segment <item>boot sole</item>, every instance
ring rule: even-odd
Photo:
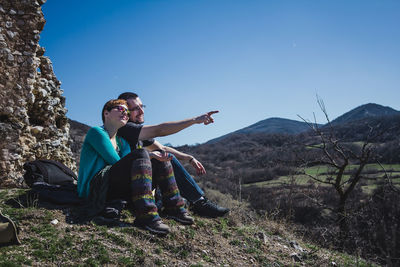
[[[229,214],[230,211],[229,210],[225,212],[221,212],[217,214],[205,214],[201,212],[197,212],[193,210],[192,211],[193,213],[199,216],[209,218],[214,218],[223,217],[228,214]]]
[[[159,230],[151,227],[147,225],[144,225],[138,224],[134,222],[134,226],[144,230],[146,230],[154,234],[161,235],[159,236],[164,236],[168,234],[171,231],[169,230]]]
[[[169,219],[172,219],[184,225],[190,225],[194,224],[194,221],[191,221],[185,220],[181,218],[171,215],[170,215],[165,216]]]
[[[140,227],[150,232],[155,234],[164,236],[168,234],[171,231],[168,231],[158,230],[150,227],[146,225],[147,226]]]

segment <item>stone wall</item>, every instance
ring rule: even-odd
[[[57,160],[64,163],[75,171],[76,167],[70,147],[69,125],[66,116],[65,99],[60,88],[60,83],[54,75],[52,64],[49,58],[44,55],[45,49],[39,46],[40,34],[46,22],[43,15],[41,7],[46,0],[0,0],[0,187],[21,185],[23,172],[23,164],[27,161],[44,158]]]

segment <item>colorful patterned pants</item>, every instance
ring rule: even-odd
[[[170,162],[163,162],[155,160],[150,160],[147,150],[141,149],[135,149],[133,152],[123,158],[111,167],[110,172],[110,178],[108,196],[108,200],[117,199],[123,199],[132,202],[136,216],[136,223],[142,224],[146,224],[152,221],[160,220],[154,197],[151,190],[157,186],[161,189],[164,207],[167,213],[182,213],[187,211],[184,208],[184,203],[177,187],[171,164]]]

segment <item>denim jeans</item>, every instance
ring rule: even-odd
[[[172,155],[171,165],[172,165],[176,183],[180,192],[180,195],[188,201],[193,203],[201,198],[205,194],[197,184],[193,178],[186,170],[176,157]],[[163,205],[162,198],[160,190],[156,190],[156,206],[160,211]]]
[[[178,186],[181,196],[188,200],[190,202],[194,202],[200,199],[204,194],[204,193],[201,189],[197,184],[193,178],[186,170],[175,156],[174,155],[171,161],[175,177],[176,182]]]

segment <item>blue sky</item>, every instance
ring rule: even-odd
[[[279,117],[298,120],[297,114],[312,120],[314,111],[319,123],[325,122],[316,102],[316,93],[324,101],[331,120],[360,105],[368,103],[377,103],[400,111],[400,1],[378,0],[349,0],[345,1],[309,0],[198,0],[150,0],[146,1],[122,0],[111,1],[97,0],[48,0],[42,7],[47,22],[41,36],[40,44],[46,48],[46,55],[52,60],[55,74],[62,83],[69,118],[93,126],[101,124],[100,112],[104,103],[125,91],[136,91],[147,106],[145,117],[147,125],[187,118],[212,110],[220,110],[215,116],[215,123],[207,126],[196,125],[177,134],[159,139],[162,143],[177,145],[201,143],[271,117]]]

